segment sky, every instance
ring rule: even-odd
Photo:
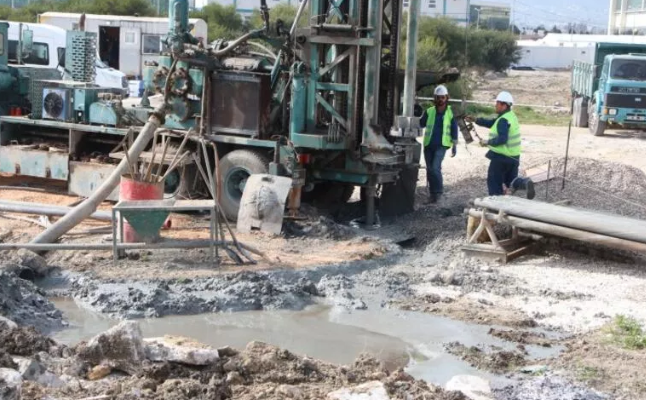
[[[506,1],[512,5],[512,15],[515,11],[516,16],[513,20],[520,26],[535,27],[542,24],[545,25],[548,29],[555,25],[565,25],[570,22],[579,23],[585,23],[590,26],[595,26],[599,28],[607,28],[608,16],[609,0],[543,0],[539,1],[533,0],[497,0],[501,2]]]

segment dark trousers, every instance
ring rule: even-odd
[[[447,150],[444,146],[434,147],[429,145],[424,148],[424,154],[426,166],[429,191],[431,195],[439,195],[443,194],[442,163]]]
[[[504,185],[510,189],[512,186],[512,182],[514,183],[515,189],[519,189],[524,184],[520,179],[516,179],[518,176],[518,170],[519,164],[516,160],[495,158],[491,159],[488,171],[487,182],[489,196],[504,195]]]

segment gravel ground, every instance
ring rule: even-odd
[[[175,270],[173,279],[150,277],[151,271],[138,280],[137,273],[148,267],[165,269],[150,261],[124,273],[124,277],[103,278],[92,268],[103,268],[104,264],[88,259],[84,271],[64,276],[73,283],[66,291],[91,308],[119,316],[158,316],[179,313],[199,313],[208,311],[282,308],[297,309],[320,297],[334,304],[356,310],[390,304],[483,324],[497,324],[524,328],[536,326],[555,329],[565,336],[589,333],[607,323],[617,314],[626,314],[646,323],[646,276],[641,259],[605,250],[591,251],[586,247],[571,242],[547,241],[542,251],[506,265],[466,258],[462,253],[466,221],[462,213],[471,199],[487,195],[485,179],[488,162],[484,156],[485,148],[461,146],[456,158],[447,158],[444,163],[446,198],[439,206],[425,206],[424,170],[421,174],[417,197],[419,205],[415,213],[393,221],[384,221],[384,231],[401,231],[416,237],[412,247],[403,249],[366,237],[347,239],[345,228],[326,221],[324,230],[313,230],[317,225],[301,224],[291,234],[307,238],[298,243],[301,247],[314,244],[307,235],[350,247],[378,243],[382,250],[378,256],[367,253],[346,262],[326,262],[300,269],[276,265],[268,272],[241,272],[219,276],[178,278],[187,271]],[[550,183],[549,200],[569,199],[573,206],[593,208],[639,217],[644,207],[638,204],[646,191],[646,157],[646,142],[634,137],[613,135],[597,138],[583,130],[573,129],[568,177],[579,185],[567,183],[565,191],[560,191],[560,181]],[[569,379],[550,376],[523,380],[496,392],[496,399],[578,398],[596,400],[595,393],[571,384]],[[560,160],[566,151],[563,129],[523,126],[525,152],[521,168],[539,167],[553,159],[554,170],[561,171]],[[64,267],[64,258],[53,258],[53,266]],[[630,392],[625,399],[643,398],[641,392]],[[294,249],[293,241],[289,251],[308,252],[308,248]],[[539,185],[539,200],[543,198],[544,186]],[[113,269],[112,276],[118,276],[121,270]]]

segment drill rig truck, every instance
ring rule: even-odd
[[[347,201],[356,185],[361,187],[366,206],[366,224],[374,223],[376,198],[382,215],[412,211],[421,149],[416,139],[422,133],[412,114],[400,115],[403,81],[417,78],[417,88],[458,79],[458,73],[418,72],[408,64],[405,72],[399,69],[402,0],[303,0],[291,27],[280,20],[270,25],[269,10],[264,0],[259,7],[265,25],[234,40],[218,39],[207,45],[190,35],[188,0],[170,0],[166,50],[156,61],[144,64],[145,94],[141,104],[126,108],[121,98],[91,84],[92,68],[85,60],[95,54],[96,38],[91,32],[69,31],[66,63],[76,81],[41,80],[29,82],[30,108],[21,115],[12,114],[0,118],[0,173],[67,181],[69,192],[88,197],[125,154],[115,149],[127,134],[136,136],[153,110],[149,103],[160,96],[166,110],[159,133],[178,144],[188,132],[217,145],[222,190],[220,204],[227,217],[235,221],[247,179],[251,174],[273,174],[292,178],[293,185],[287,208],[298,209],[302,197],[335,202]],[[166,192],[189,197],[196,191],[195,159],[187,161],[179,172],[166,178]],[[308,6],[310,17],[303,28],[299,22]],[[417,16],[414,12],[408,25],[416,28]],[[149,148],[140,157],[149,158],[154,149]],[[118,194],[115,190],[108,199],[116,200]],[[40,141],[49,145],[32,147]]]

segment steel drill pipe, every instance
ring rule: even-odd
[[[84,201],[72,209],[72,210],[50,227],[33,239],[31,243],[35,244],[40,243],[50,243],[54,242],[95,212],[97,208],[110,194],[116,188],[120,181],[121,176],[128,172],[128,163],[126,158],[124,157],[111,174],[95,192]],[[158,128],[163,124],[165,104],[163,104],[157,107],[146,123],[129,149],[129,158],[136,161],[150,142]]]
[[[608,214],[528,200],[516,197],[502,196],[497,196],[474,200],[474,206],[493,211],[501,211],[508,215],[589,232],[640,243],[646,243],[646,221]]]
[[[506,215],[500,218],[495,214],[485,213],[486,220],[496,221],[522,229],[554,236],[558,236],[585,242],[629,251],[646,253],[646,244],[617,238],[604,235],[565,227]],[[471,217],[478,218],[482,218],[482,211],[471,209],[468,213]]]
[[[41,215],[54,216],[63,216],[73,209],[72,208],[63,206],[54,206],[47,204],[24,202],[20,202],[1,200],[0,203],[0,211],[6,212]],[[106,211],[97,211],[88,216],[88,218],[105,221],[112,221],[111,213]]]

